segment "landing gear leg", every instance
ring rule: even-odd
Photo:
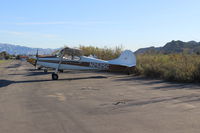
[[[62,62],[62,59],[64,55],[64,53],[62,53],[60,57],[59,63],[54,73],[52,73],[52,80],[58,80],[59,77],[58,76],[59,69]]]

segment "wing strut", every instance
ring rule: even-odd
[[[61,52],[61,53],[58,66],[55,71],[56,72],[52,73],[52,80],[58,80],[59,76],[58,78],[58,73],[60,69],[59,69],[63,59],[63,57],[65,53],[63,52]]]

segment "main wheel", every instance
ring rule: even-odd
[[[52,73],[52,80],[58,80],[58,74],[54,73]]]

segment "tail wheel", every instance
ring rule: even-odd
[[[52,73],[52,80],[58,80],[59,76],[58,78],[58,74],[54,73]]]
[[[132,70],[129,68],[127,68],[127,75],[128,75],[132,74]]]
[[[126,70],[126,71],[128,75],[136,73],[136,70],[135,69],[137,68],[133,67],[128,67]]]
[[[127,72],[127,75],[130,75],[131,73],[129,69]]]

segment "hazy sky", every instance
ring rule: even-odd
[[[31,47],[56,48],[66,45],[71,46],[87,45],[100,46],[98,47],[108,46],[112,47],[118,45],[123,45],[125,48],[135,50],[141,47],[156,46],[162,46],[167,42],[173,40],[179,40],[188,41],[193,40],[200,41],[200,0],[0,0],[0,43],[6,43],[17,44]]]

